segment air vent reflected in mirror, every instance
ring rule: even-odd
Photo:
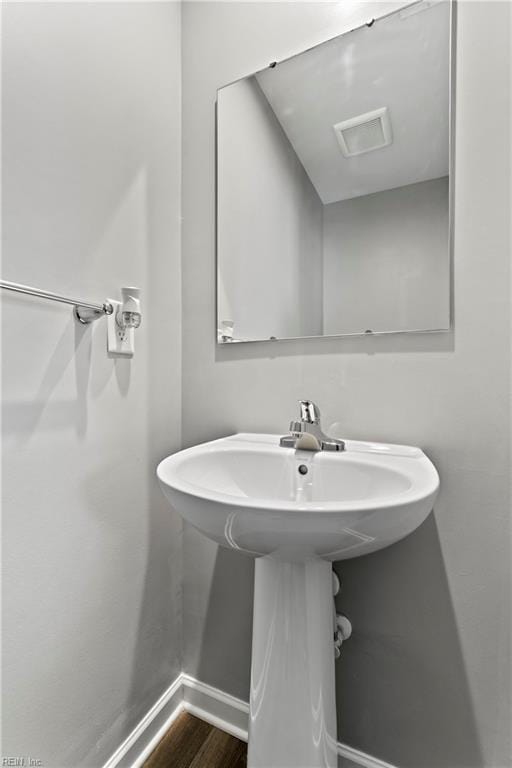
[[[387,106],[379,109],[354,117],[336,124],[333,127],[335,133],[342,152],[345,157],[351,157],[382,148],[392,143],[392,132]]]

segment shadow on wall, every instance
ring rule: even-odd
[[[154,476],[154,469],[151,465],[148,469],[147,508],[147,541],[143,544],[147,549],[145,561],[142,595],[137,598],[140,605],[129,692],[126,702],[126,712],[122,714],[126,719],[125,731],[135,727],[140,719],[155,703],[156,696],[164,692],[176,678],[180,670],[180,666],[176,659],[181,642],[181,627],[176,621],[173,609],[175,585],[179,583],[181,575],[181,559],[178,550],[182,538],[173,536],[173,527],[181,523],[163,496]],[[154,663],[154,659],[161,659],[159,664]],[[167,530],[168,536],[162,535]]]
[[[84,439],[87,433],[88,413],[88,397],[99,395],[107,384],[112,372],[112,367],[104,368],[104,377],[96,377],[91,384],[92,334],[95,326],[85,326],[75,321],[70,309],[70,316],[58,341],[48,360],[45,370],[36,392],[31,399],[2,401],[2,427],[5,435],[15,436],[20,443],[28,442],[36,430],[49,431],[74,430],[78,438]],[[67,372],[68,367],[73,361],[74,367],[76,398],[67,400],[60,400],[53,397],[53,393],[60,385]],[[126,396],[129,390],[130,370],[128,360],[116,360],[113,365],[119,391],[122,396]],[[31,299],[8,295],[3,297],[4,304],[25,303]],[[40,313],[59,311],[38,301],[33,310]]]
[[[210,591],[206,615],[202,627],[202,634],[198,665],[195,674],[197,679],[248,701],[249,697],[251,650],[254,581],[254,559],[219,546],[216,553],[215,562],[210,585]]]
[[[337,563],[335,569],[341,579],[341,590],[337,598],[337,610],[347,615],[353,623],[353,634],[343,647],[341,658],[336,664],[336,684],[339,740],[392,763],[410,768],[480,768],[483,763],[452,603],[434,513],[414,533],[391,547],[364,557]]]
[[[84,438],[87,428],[87,392],[89,381],[91,358],[91,335],[87,326],[82,326],[71,316],[65,326],[64,330],[51,355],[35,395],[30,400],[10,401],[2,403],[3,432],[10,435],[16,435],[20,442],[26,442],[41,425],[44,430],[56,430],[74,428],[78,437]],[[52,395],[64,376],[69,365],[74,360],[76,383],[76,400],[52,400]],[[25,303],[31,299],[7,296],[3,301],[10,302]],[[44,312],[46,308],[39,301],[37,309]]]
[[[352,638],[343,645],[341,658],[336,664],[336,686],[338,721],[338,740],[376,757],[407,768],[481,768],[483,763],[451,600],[434,516],[432,513],[416,532],[389,548],[367,556],[334,564],[343,586],[337,600],[337,610],[348,615],[354,626]],[[252,559],[218,546],[205,619],[197,675],[198,679],[248,700],[250,673],[250,638],[246,635],[252,625],[253,563]],[[240,679],[245,680],[245,693],[239,691]]]

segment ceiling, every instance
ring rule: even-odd
[[[257,81],[324,204],[444,176],[449,173],[449,110],[450,4],[444,0],[433,4],[423,2],[320,45],[255,75]],[[393,137],[392,145],[347,159],[341,152],[332,126],[337,123],[382,107],[388,107]]]

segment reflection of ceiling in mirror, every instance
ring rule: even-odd
[[[449,173],[449,65],[450,5],[444,0],[419,11],[397,13],[323,44],[255,75],[259,84],[324,204],[444,176]],[[349,157],[343,155],[334,129],[334,125],[387,106],[391,125],[392,143],[382,148]]]

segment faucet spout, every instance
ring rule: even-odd
[[[299,401],[301,416],[301,422],[305,423],[314,424],[320,424],[320,411],[317,405],[313,402],[309,400],[301,400]]]
[[[307,400],[299,400],[301,418],[297,421],[292,421],[290,425],[290,433],[280,439],[280,446],[301,450],[318,451],[341,451],[345,450],[345,445],[344,441],[329,437],[322,432],[320,421],[320,411],[317,405],[313,401]]]

